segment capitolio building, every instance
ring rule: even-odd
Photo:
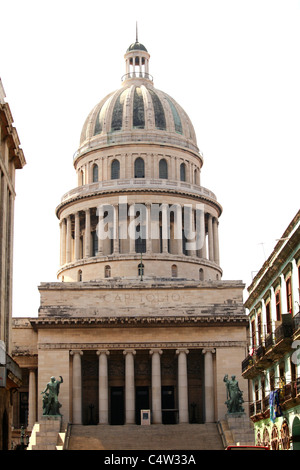
[[[247,401],[247,382],[242,380],[241,363],[247,354],[246,329],[248,322],[243,305],[243,282],[238,280],[223,280],[219,249],[219,220],[222,208],[214,193],[202,185],[203,154],[199,151],[193,125],[184,109],[168,94],[155,88],[149,65],[150,55],[145,47],[137,41],[126,50],[124,75],[119,89],[106,96],[93,108],[83,124],[79,146],[73,161],[78,185],[64,194],[56,209],[60,232],[60,262],[56,282],[44,282],[39,285],[40,305],[38,317],[15,317],[13,327],[13,357],[22,369],[24,383],[15,398],[15,419],[30,429],[43,413],[41,392],[52,377],[63,377],[59,398],[64,423],[83,424],[140,424],[142,410],[149,409],[152,424],[208,423],[216,422],[227,414],[224,375],[235,375]]]

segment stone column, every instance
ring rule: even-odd
[[[146,252],[149,253],[152,251],[152,245],[151,230],[152,226],[151,215],[151,203],[146,203],[147,217],[147,226],[146,245]]]
[[[153,424],[162,424],[162,414],[161,391],[161,362],[160,357],[163,351],[159,349],[158,350],[152,349],[154,350],[150,350],[150,354],[152,357],[152,420]]]
[[[215,353],[215,349],[205,349],[201,351],[204,355],[204,380],[205,402],[205,423],[215,422],[214,401],[214,383],[213,360],[213,353]]]
[[[125,424],[135,424],[135,389],[134,368],[134,356],[137,352],[134,350],[124,350],[123,353],[125,356]]]
[[[129,206],[129,228],[128,232],[129,236],[129,252],[131,253],[135,253],[135,235],[136,231],[135,222],[134,208],[134,204],[133,204]]]
[[[219,245],[218,226],[218,220],[215,218],[213,218],[213,243],[214,259],[215,263],[219,265],[220,264],[219,253]]]
[[[99,357],[99,424],[108,424],[108,361],[109,351],[105,350],[100,350],[96,352]]]
[[[62,267],[66,262],[66,223],[65,219],[62,219],[60,223],[60,263]]]
[[[85,244],[84,257],[86,258],[90,257],[91,235],[91,224],[90,213],[90,209],[86,209],[85,214]]]
[[[182,207],[178,204],[176,204],[176,214],[175,221],[174,236],[177,241],[177,254],[182,255],[183,251],[183,243],[182,236],[183,238],[182,227]]]
[[[113,231],[113,252],[114,254],[118,254],[119,252],[119,214],[118,205],[114,205],[114,212]]]
[[[164,204],[163,202],[162,207],[162,252],[164,253],[168,253],[168,238],[169,236],[168,231],[169,233],[168,226],[168,204]]]
[[[83,352],[79,350],[75,350],[70,352],[73,357],[73,419],[72,424],[82,424],[82,384],[81,361],[81,357],[83,354]]]
[[[208,241],[209,259],[210,261],[214,261],[213,240],[213,233],[212,222],[212,218],[211,214],[208,214]]]
[[[36,399],[36,370],[34,369],[30,369],[29,372],[29,399],[28,420],[28,429],[31,431],[36,421],[36,404],[37,406]]]
[[[188,388],[187,365],[187,355],[189,351],[185,349],[179,349],[175,352],[178,356],[178,397],[179,419],[179,423],[189,423],[188,402]]]
[[[75,260],[79,260],[80,258],[80,225],[79,212],[76,212],[75,215]]]
[[[70,214],[67,218],[67,224],[66,243],[66,261],[67,263],[71,262],[71,218]]]

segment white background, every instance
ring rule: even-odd
[[[121,86],[121,77],[125,72],[124,52],[135,40],[135,27],[138,20],[139,38],[151,54],[150,67],[155,87],[171,95],[188,113],[196,131],[198,144],[205,157],[201,183],[216,194],[223,208],[220,224],[220,252],[223,279],[243,280],[247,286],[299,209],[300,93],[300,3],[295,0],[160,0],[145,1],[59,0],[0,0],[0,74],[27,163],[24,169],[17,172],[16,188],[14,262],[14,291],[13,316],[37,316],[39,303],[38,286],[40,282],[55,281],[59,263],[59,229],[55,209],[64,193],[77,185],[72,157],[78,147],[81,129],[90,110],[105,96]]]

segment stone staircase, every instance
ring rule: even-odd
[[[225,448],[229,445],[255,445],[255,439],[254,428],[252,423],[250,419],[243,413],[238,413],[234,414],[226,414],[225,418],[219,421],[218,424],[219,431],[222,438],[223,444]]]
[[[106,425],[89,426],[73,425],[71,426],[68,450],[177,450],[223,450],[224,448],[216,423],[210,423],[206,424],[190,424],[137,426],[139,425],[110,426]]]

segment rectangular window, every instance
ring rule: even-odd
[[[277,321],[281,321],[281,304],[280,295],[280,291],[281,290],[277,291],[275,295],[276,313],[276,319]]]
[[[287,305],[287,309],[288,313],[292,313],[292,298],[291,281],[291,277],[289,277],[286,281],[286,289]]]
[[[272,330],[271,319],[271,314],[270,303],[269,301],[266,305],[266,332],[268,336],[270,334]]]
[[[261,314],[259,313],[257,318],[258,328],[258,344],[261,345],[262,337],[262,331],[261,318]]]
[[[252,320],[251,323],[251,330],[252,344],[253,349],[256,345],[256,341],[255,328],[255,320]]]

